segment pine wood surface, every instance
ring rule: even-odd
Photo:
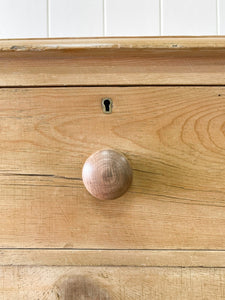
[[[224,139],[225,87],[102,87],[94,88],[72,88],[0,89],[1,164],[0,223],[0,247],[57,248],[133,249],[225,249],[225,233],[224,195],[225,183],[224,152]],[[93,198],[84,188],[81,178],[83,162],[94,152],[105,148],[117,150],[125,154],[131,164],[133,171],[133,182],[129,190],[121,198],[110,201],[101,201]],[[104,96],[113,99],[113,113],[108,115],[102,113],[101,100]]]
[[[0,86],[59,86],[124,85],[225,85],[224,71],[225,67],[225,37],[174,37],[142,38],[129,38],[57,39],[4,40],[0,40]]]
[[[194,268],[198,267],[205,268],[225,268],[225,251],[209,250],[139,250],[112,250],[64,249],[0,249],[0,266],[90,266],[95,267],[105,266],[140,267],[173,267]]]
[[[100,38],[102,37],[92,38],[66,38],[26,39],[4,39],[0,40],[0,51],[14,52],[35,51],[67,50],[86,49],[110,49],[114,48],[133,49],[168,49],[172,48],[185,49],[225,49],[225,36],[204,36],[200,37],[188,36],[162,36],[160,37],[108,37]]]
[[[224,203],[225,185],[225,127],[224,123],[225,109],[225,50],[225,37],[144,37],[140,38],[106,38],[0,40],[0,235],[0,299],[70,300],[79,299],[151,300],[166,299],[224,299],[225,235],[225,207]],[[94,152],[106,148],[122,152],[131,164],[133,175],[132,185],[121,198],[113,200],[97,200],[87,192],[82,182],[82,167],[86,159]],[[102,113],[101,100],[106,97],[113,99],[113,113],[108,115]]]
[[[16,267],[6,267],[0,267],[0,290],[2,299],[7,300],[17,299],[54,300],[76,300],[80,299],[89,300],[118,300],[122,299],[131,300],[147,300],[151,299],[158,300],[167,300],[174,299],[178,300],[203,299],[207,300],[216,299],[224,299],[225,295],[224,284],[225,276],[225,272],[224,268],[170,268],[114,267]]]

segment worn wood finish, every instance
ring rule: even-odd
[[[105,200],[110,200],[118,198],[124,194],[130,186],[132,181],[132,170],[130,165],[127,159],[123,154],[113,150],[109,149],[104,149],[106,150],[101,150],[94,153],[85,161],[82,171],[82,176],[83,182],[89,193],[98,199]]]
[[[4,40],[0,41],[0,86],[36,86],[101,85],[194,85],[225,85],[224,71],[225,67],[225,37],[204,37],[200,38],[196,37],[188,38],[164,37],[166,38],[126,38],[84,39],[68,39],[28,40]]]
[[[224,195],[225,189],[224,142],[225,87],[151,87],[110,88],[0,89],[1,168],[0,219],[0,247],[39,247],[135,249],[225,249],[225,233]],[[83,186],[81,175],[83,164],[88,156],[98,150],[107,148],[117,150],[123,153],[131,163],[133,171],[133,182],[129,190],[121,198],[110,201],[100,201],[92,197]],[[113,99],[113,114],[102,114],[101,102],[102,97],[109,97]]]
[[[153,300],[162,299],[224,299],[225,265],[225,203],[225,151],[225,87],[219,86],[225,84],[225,37],[163,37],[159,38],[122,38],[15,40],[0,41],[0,246],[0,299],[37,299],[41,300],[62,299],[66,300],[77,299]],[[124,154],[132,166],[133,180],[131,186],[122,197],[109,201],[97,200],[87,192],[82,181],[82,168],[85,161],[93,152],[103,149],[112,149]],[[110,97],[113,101],[113,114],[102,113],[101,100]],[[182,87],[178,85],[200,85],[203,87]]]
[[[0,266],[82,266],[121,266],[125,267],[129,266],[136,267],[140,266],[143,267],[182,267],[225,268],[225,251],[205,250],[123,250],[92,250],[62,249],[0,249]]]
[[[176,48],[181,49],[208,49],[206,50],[215,49],[225,49],[225,38],[222,36],[187,37],[189,36],[181,37],[176,37],[166,36],[164,37],[128,37],[86,38],[61,38],[53,39],[55,38],[39,39],[26,39],[0,40],[0,51],[14,52],[35,51],[67,50],[88,49],[110,49],[114,48],[119,49],[158,49],[172,49]]]
[[[168,268],[114,267],[0,267],[0,290],[2,299],[6,300],[19,299],[17,300],[28,299],[53,300],[78,300],[76,299],[117,300],[123,299],[130,300],[147,300],[152,299],[156,300],[167,299],[187,300],[194,299],[224,299],[225,295],[224,285],[225,277],[225,268],[216,269],[198,268]]]

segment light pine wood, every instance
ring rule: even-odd
[[[225,85],[224,73],[225,65],[225,37],[162,37],[160,38],[109,38],[79,39],[5,40],[0,40],[0,86],[36,86],[101,85],[182,85],[186,84],[193,85]]]
[[[113,150],[109,149],[106,149],[95,152],[85,161],[82,171],[82,176],[83,182],[89,193],[98,199],[105,200],[110,200],[118,198],[124,194],[130,186],[132,181],[132,170],[130,165],[127,159],[123,154]]]
[[[0,142],[1,146],[0,159],[1,166],[0,221],[0,247],[36,247],[132,249],[225,249],[225,215],[224,211],[225,173],[224,139],[225,87],[154,87],[112,88],[103,88],[0,89]],[[94,198],[86,191],[81,179],[82,166],[88,156],[96,151],[107,148],[122,152],[131,164],[133,172],[133,182],[129,190],[121,198],[110,201],[100,201]],[[113,113],[107,115],[102,113],[101,100],[105,96],[113,99]]]
[[[167,36],[163,37],[128,37],[84,38],[70,38],[24,39],[16,39],[0,40],[0,51],[14,52],[35,51],[67,50],[88,49],[110,49],[114,48],[123,49],[171,49],[169,48],[194,49],[224,49],[225,45],[225,37],[221,36],[183,37],[176,37]]]
[[[7,300],[17,299],[62,300],[75,300],[79,299],[92,300],[147,300],[151,299],[158,300],[177,299],[175,300],[205,299],[209,300],[214,299],[224,299],[225,295],[224,287],[225,275],[225,268],[219,268],[210,269],[204,268],[174,268],[108,267],[2,267],[0,270],[0,291],[2,299]]]
[[[92,300],[119,299],[123,300],[200,299],[224,299],[225,265],[225,207],[224,203],[225,187],[225,100],[225,87],[208,85],[225,85],[225,37],[164,37],[159,38],[123,38],[10,40],[0,41],[0,241],[0,299],[37,299]],[[115,200],[103,201],[96,199],[87,192],[82,181],[82,168],[87,158],[93,153],[103,149],[111,149],[125,155],[132,167],[133,179],[131,186],[123,196]],[[103,114],[101,102],[105,97],[113,100],[113,110],[111,114]],[[159,85],[156,87],[143,87],[139,85]],[[201,87],[183,86],[177,85],[202,85]],[[118,85],[131,87],[108,87]]]
[[[184,267],[225,268],[225,251],[205,250],[123,250],[91,250],[61,249],[0,249],[0,266],[82,266],[121,266],[125,267],[129,266],[136,267]]]

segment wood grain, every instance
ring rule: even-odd
[[[224,203],[225,183],[225,140],[224,135],[225,87],[157,87],[108,88],[0,89],[0,179],[0,247],[37,247],[130,249],[225,249],[225,207]],[[111,201],[100,201],[92,197],[85,189],[81,180],[82,166],[88,156],[98,150],[109,148],[122,152],[128,158],[133,170],[133,183],[128,192],[119,199]],[[105,96],[113,99],[113,114],[102,114],[101,100]]]
[[[121,266],[125,267],[129,266],[136,267],[187,267],[216,268],[214,267],[225,268],[225,251],[205,250],[135,250],[92,250],[62,249],[0,249],[0,266]]]
[[[52,300],[60,299],[63,300],[88,299],[105,300],[147,300],[151,299],[156,300],[166,300],[175,299],[179,300],[202,299],[224,299],[225,295],[224,287],[225,275],[225,268],[214,268],[210,269],[204,268],[153,268],[111,267],[2,267],[0,270],[0,291],[2,299],[6,300],[17,299],[29,299]]]
[[[225,65],[225,37],[163,37],[161,38],[110,38],[80,39],[4,40],[0,41],[0,86],[65,86],[118,85],[225,85],[224,71]]]
[[[82,176],[83,182],[86,188],[90,193],[90,194],[98,199],[105,200],[110,200],[118,198],[124,194],[130,186],[132,181],[132,170],[130,165],[126,158],[123,154],[113,150],[109,149],[105,149],[96,152],[91,155],[85,162],[82,169]]]
[[[14,39],[0,40],[0,51],[14,52],[35,51],[67,50],[86,49],[90,49],[94,50],[99,48],[104,49],[115,48],[122,49],[171,49],[169,48],[194,49],[224,49],[225,45],[225,40],[224,36],[200,36],[196,37],[184,36],[166,36],[162,37],[157,36],[153,37],[113,37],[81,38],[70,38],[24,39]]]

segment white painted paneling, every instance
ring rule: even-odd
[[[162,10],[161,16],[162,18],[162,35],[217,35],[217,5],[216,0],[161,0],[162,2],[161,8]]]
[[[225,0],[218,0],[218,33],[221,35],[225,35]]]
[[[19,38],[42,37],[47,37],[47,0],[0,0],[0,38]]]
[[[105,0],[105,32],[106,36],[151,36],[160,34],[160,22],[159,18],[160,14],[159,7],[159,0]]]
[[[0,0],[0,38],[20,38],[43,37],[69,37],[118,36],[144,36],[167,35],[225,35],[225,0]]]
[[[49,29],[50,37],[81,37],[90,36],[90,37],[103,35],[103,0],[49,0]]]

